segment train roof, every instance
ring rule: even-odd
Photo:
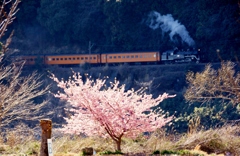
[[[123,54],[132,53],[140,53],[153,52],[160,52],[158,51],[150,50],[148,51],[131,51],[117,52],[102,52],[99,54],[122,54],[125,53]]]
[[[21,55],[13,55],[16,56],[35,56],[39,57],[44,56],[70,56],[85,55],[89,55],[89,53],[73,54],[71,53],[67,54],[69,53],[65,53],[63,54],[34,54],[36,55],[32,54],[28,54],[30,55],[25,54]],[[154,52],[160,52],[158,51],[151,50],[149,51],[133,51],[117,52],[105,52],[95,53],[91,53],[91,55],[107,54],[121,54],[125,53],[123,54],[132,53],[139,53]]]
[[[168,50],[163,52],[164,53],[169,53],[174,52],[176,54],[198,54],[198,51],[196,50]]]

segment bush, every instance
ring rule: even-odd
[[[115,155],[119,154],[121,155],[125,154],[120,151],[114,151],[116,152],[108,151],[103,151],[105,152],[101,152],[100,155],[104,155],[117,154]]]

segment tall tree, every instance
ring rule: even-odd
[[[151,132],[165,125],[172,120],[172,117],[167,117],[163,114],[158,113],[151,108],[157,105],[166,98],[173,97],[166,94],[161,95],[154,99],[151,95],[146,95],[142,89],[137,91],[131,90],[125,91],[125,85],[120,86],[118,81],[116,81],[106,88],[106,80],[97,79],[96,81],[87,78],[85,82],[83,81],[82,76],[78,73],[74,73],[72,77],[67,81],[60,81],[52,74],[52,78],[62,90],[64,91],[54,95],[57,97],[68,102],[72,107],[71,111],[75,114],[68,119],[66,118],[67,123],[62,130],[66,133],[83,133],[89,136],[100,135],[98,136],[109,137],[117,144],[117,150],[121,151],[121,144],[122,136],[136,138],[141,132]]]

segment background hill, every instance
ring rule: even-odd
[[[54,1],[44,0],[40,1],[30,0],[20,2],[20,10],[14,24],[8,29],[16,29],[12,44],[12,48],[22,54],[40,54],[81,53],[96,53],[101,52],[158,50],[163,51],[176,47],[185,49],[193,47],[199,49],[204,61],[209,62],[219,62],[219,54],[222,59],[235,61],[240,55],[240,26],[239,5],[237,0],[200,0],[194,1],[186,0],[182,1],[166,0],[150,0],[146,1],[134,0],[63,0]]]

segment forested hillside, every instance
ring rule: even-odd
[[[200,49],[203,60],[207,62],[217,62],[221,59],[235,61],[240,55],[240,15],[239,2],[236,0],[199,0],[195,1],[187,0],[180,1],[170,0],[149,0],[145,1],[135,0],[45,0],[38,1],[34,0],[22,0],[19,11],[15,22],[10,29],[15,29],[15,33],[12,42],[12,48],[24,54],[44,54],[75,53],[88,53],[125,51],[148,50],[158,50],[163,51],[177,47],[181,49],[194,48]]]

